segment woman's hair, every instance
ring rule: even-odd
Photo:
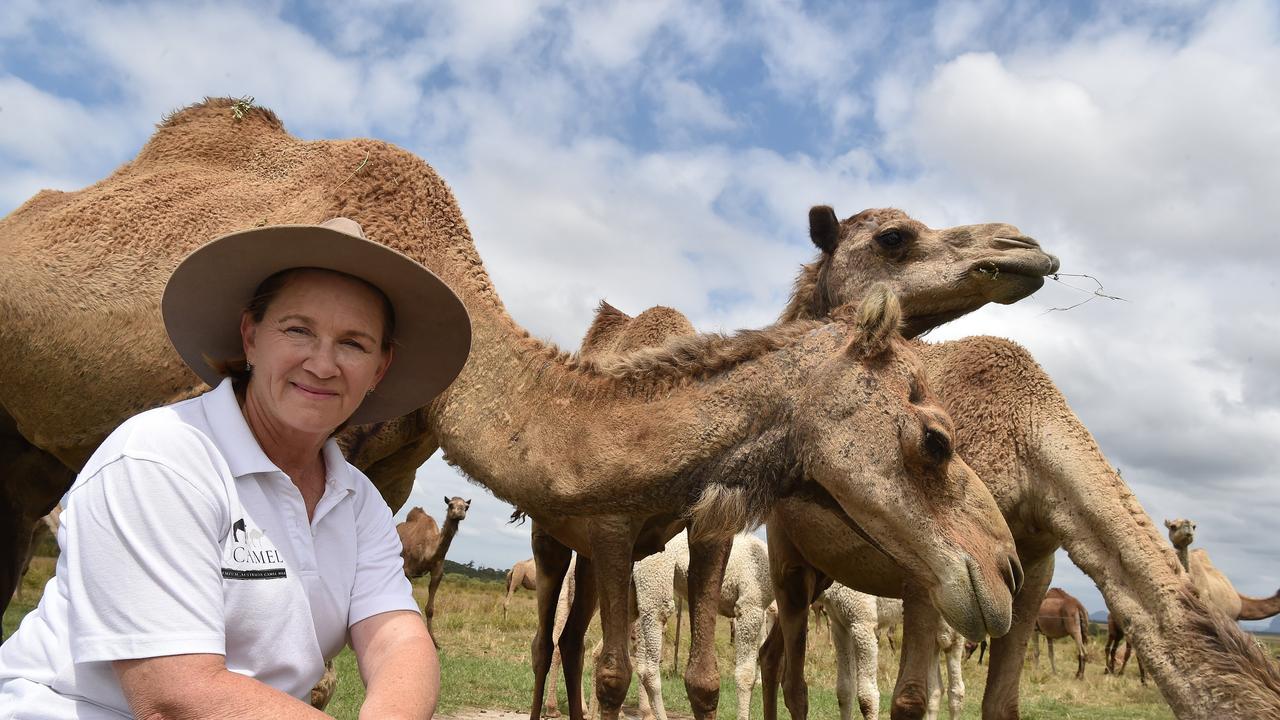
[[[376,286],[361,278],[338,271],[321,268],[295,267],[277,272],[268,277],[258,285],[244,311],[249,314],[254,323],[261,322],[272,301],[285,288],[296,273],[306,270],[317,270],[336,274],[356,281],[373,290],[382,303],[383,321],[381,349],[385,352],[392,347],[395,328],[395,315],[394,308],[388,297]],[[219,374],[231,378],[233,387],[238,394],[243,394],[251,375],[245,356],[241,354],[231,358],[217,359],[206,358],[206,362]]]

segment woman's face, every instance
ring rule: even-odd
[[[292,274],[268,306],[262,320],[256,324],[247,313],[242,317],[241,329],[246,359],[254,366],[247,392],[266,420],[279,428],[326,436],[353,414],[370,390],[381,380],[391,360],[391,353],[382,351],[384,310],[381,297],[374,290],[353,278],[321,270],[300,270]]]

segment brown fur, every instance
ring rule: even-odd
[[[606,711],[614,714],[626,687],[625,608],[615,593],[627,585],[631,558],[671,531],[706,484],[735,471],[735,481],[768,494],[767,482],[801,468],[807,480],[823,484],[887,546],[899,549],[923,584],[938,583],[937,570],[962,571],[956,556],[940,551],[961,539],[983,567],[1001,563],[1012,544],[989,496],[966,466],[950,458],[917,468],[920,437],[946,417],[931,399],[915,397],[919,358],[895,340],[872,362],[862,363],[842,352],[851,343],[875,343],[844,320],[764,334],[773,350],[747,352],[735,341],[706,342],[709,361],[684,348],[665,361],[658,352],[638,374],[624,368],[616,378],[532,338],[510,319],[490,282],[453,195],[428,165],[404,150],[373,140],[302,142],[284,132],[272,115],[252,112],[236,121],[230,100],[214,100],[180,111],[160,128],[135,160],[91,188],[73,193],[41,194],[0,221],[1,289],[22,287],[22,293],[0,292],[0,400],[28,443],[76,468],[110,429],[139,410],[198,393],[202,387],[169,349],[156,310],[160,289],[172,266],[197,244],[224,232],[267,223],[315,222],[341,214],[358,221],[369,236],[424,263],[460,294],[473,320],[472,355],[455,384],[426,410],[422,433],[392,422],[395,449],[372,461],[363,451],[350,458],[394,498],[438,443],[449,461],[542,524],[571,514],[596,517],[592,559],[599,581],[606,648],[597,666],[597,691]],[[968,499],[949,510],[956,538],[929,531],[939,520],[914,506],[926,482],[932,497]]]
[[[1050,588],[1046,593],[1037,616],[1036,625],[1037,634],[1044,636],[1048,645],[1051,669],[1056,672],[1054,661],[1053,640],[1064,637],[1071,637],[1076,645],[1078,662],[1077,679],[1083,679],[1086,657],[1084,646],[1088,639],[1087,622],[1087,612],[1079,600],[1059,588]],[[1038,665],[1039,659],[1039,644],[1038,639],[1035,646],[1035,657]]]
[[[533,557],[516,563],[505,573],[505,596],[503,606],[503,616],[505,620],[510,600],[515,591],[521,588],[532,591],[536,591],[536,566]]]
[[[424,609],[429,632],[432,627],[435,594],[443,577],[445,557],[461,522],[465,517],[471,501],[460,497],[446,498],[446,520],[443,528],[438,527],[437,522],[420,507],[412,508],[404,521],[396,526],[401,541],[405,575],[411,579],[430,574],[428,599]]]

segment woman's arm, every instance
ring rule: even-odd
[[[408,611],[393,611],[374,615],[358,622],[351,627],[351,642],[366,688],[366,698],[360,714],[361,718],[387,718],[419,720],[432,717],[436,706],[440,684],[439,665],[434,645],[420,614]]]
[[[329,718],[326,714],[287,694],[249,677],[226,670],[224,656],[209,654],[191,654],[116,661],[112,664],[134,716],[142,720],[228,720],[270,717],[284,720]]]

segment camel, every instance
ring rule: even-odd
[[[829,616],[837,663],[837,695],[842,720],[853,720],[856,707],[865,720],[879,719],[880,697],[877,674],[878,670],[879,636],[902,620],[902,602],[897,599],[872,596],[834,583],[819,596],[819,603]],[[964,646],[963,638],[943,622],[937,634],[937,650],[947,659],[948,679],[949,715],[954,720],[960,717],[965,691],[960,662]],[[938,717],[942,688],[940,668],[935,652],[928,682],[929,695],[925,717],[934,720]],[[853,701],[856,692],[857,706]]]
[[[1097,583],[1109,603],[1124,607],[1145,631],[1135,646],[1160,660],[1146,664],[1178,717],[1195,718],[1253,714],[1258,707],[1279,708],[1280,677],[1234,626],[1209,616],[1145,513],[1048,377],[1025,349],[1005,339],[977,337],[934,344],[919,343],[931,376],[958,422],[957,448],[978,467],[1015,533],[1024,567],[1033,568],[1016,599],[1015,624],[1010,634],[993,642],[982,712],[989,718],[1018,718],[1018,681],[1039,606],[1053,573],[1053,551],[1065,546],[1075,563]],[[776,717],[776,693],[786,628],[798,628],[795,619],[831,579],[876,595],[903,594],[903,578],[892,561],[843,518],[833,500],[816,487],[780,499],[770,516],[769,541],[780,619],[761,653],[765,718]],[[857,285],[836,275],[847,246],[861,249],[873,244],[878,230],[902,223],[900,211],[864,211],[841,222],[834,238],[824,218],[830,208],[815,208],[811,215],[811,236],[822,255],[803,269],[784,317],[794,320],[823,317],[832,305],[857,299],[843,293]],[[903,642],[916,648],[905,653],[894,702],[896,717],[921,717],[927,708],[927,659],[933,647],[938,617],[927,601],[913,599]],[[804,633],[792,632],[797,655],[786,666],[801,669],[788,677],[792,717],[806,717],[803,680]],[[623,320],[611,318],[610,327],[624,327]]]
[[[903,619],[903,607],[900,600],[893,598],[880,598],[877,602],[877,619],[876,634],[878,643],[880,637],[885,637],[891,651],[897,651],[895,636]]]
[[[1086,660],[1086,654],[1084,646],[1088,639],[1088,615],[1080,601],[1060,588],[1050,588],[1046,593],[1038,614],[1036,622],[1035,663],[1039,667],[1039,636],[1042,635],[1046,638],[1051,672],[1057,673],[1054,659],[1053,640],[1064,637],[1071,637],[1076,645],[1078,664],[1076,679],[1083,679]]]
[[[1261,620],[1280,614],[1280,591],[1268,598],[1254,598],[1238,593],[1228,578],[1214,566],[1205,550],[1201,549],[1189,550],[1189,546],[1194,540],[1195,523],[1186,519],[1164,520],[1170,540],[1177,553],[1178,559],[1183,568],[1187,570],[1200,597],[1207,604],[1218,609],[1233,620]]]
[[[510,600],[515,591],[521,588],[531,591],[536,591],[536,567],[534,557],[516,562],[505,575],[506,591],[503,607],[503,618],[506,618]]]
[[[1111,674],[1122,676],[1133,651],[1132,643],[1125,641],[1125,632],[1115,613],[1109,613],[1108,620],[1108,636],[1104,651],[1105,659],[1104,674]],[[1115,656],[1121,642],[1125,643],[1125,649],[1119,669],[1117,670]],[[1139,656],[1138,663],[1141,684],[1146,685],[1146,674]]]
[[[828,313],[837,294],[857,300],[872,282],[884,282],[907,301],[905,325],[908,333],[921,332],[992,302],[1011,303],[1040,288],[1044,276],[1057,270],[1057,260],[1012,226],[996,223],[933,230],[896,209],[866,210],[841,223],[830,206],[815,206],[809,212],[810,236],[822,252],[818,261],[805,266],[779,322],[792,322],[815,306]],[[632,318],[603,301],[578,353],[583,358],[617,355],[659,345],[673,337],[694,335],[693,325],[678,311],[657,305]],[[695,700],[695,712],[703,712],[695,699],[710,691],[712,698],[704,703],[712,708],[719,675],[711,639],[719,602],[710,597],[701,606],[691,638],[690,662],[685,673],[686,688]],[[694,571],[711,593],[721,582],[721,568],[730,550],[725,540],[718,543],[695,544],[689,552],[695,567],[707,566],[708,572]],[[535,549],[540,546],[558,555],[567,552],[563,543],[534,521]],[[855,236],[840,239],[852,227]]]
[[[323,711],[328,705],[337,689],[338,681],[332,659],[325,662],[325,670],[320,680],[311,690],[309,704],[316,709]]]
[[[446,554],[457,532],[459,524],[465,518],[471,501],[456,497],[444,498],[446,506],[446,519],[443,528],[439,527],[434,519],[419,507],[411,509],[405,521],[396,526],[401,541],[405,575],[411,579],[430,574],[428,597],[424,610],[428,630],[439,647],[438,641],[432,629],[435,596],[444,574],[444,562]]]
[[[652,555],[636,563],[632,574],[636,595],[636,673],[641,682],[640,707],[643,717],[666,720],[660,670],[663,642],[663,631],[677,600],[688,596],[689,545],[686,533],[681,533],[668,542],[663,552]],[[752,693],[756,682],[758,649],[767,631],[768,610],[774,599],[768,572],[766,543],[753,535],[739,534],[734,536],[722,581],[718,614],[732,620],[731,638],[735,649],[735,681],[737,688],[738,718],[749,719]]]
[[[51,536],[56,538],[60,522],[60,517],[62,510],[60,503],[49,513],[41,518],[32,531],[32,536],[13,593],[13,600],[18,601],[23,586],[22,581],[28,572],[37,547],[45,536]]]
[[[232,114],[233,99],[212,99],[169,115],[134,160],[90,188],[70,193],[42,192],[0,221],[0,316],[0,429],[8,430],[0,510],[19,520],[0,533],[0,551],[7,555],[27,542],[11,533],[66,485],[53,471],[13,473],[14,469],[42,469],[51,457],[74,469],[111,428],[135,412],[206,390],[169,347],[156,310],[161,287],[173,265],[199,243],[228,231],[265,223],[314,222],[340,214],[358,221],[369,236],[422,262],[459,293],[474,323],[471,357],[455,383],[428,406],[390,422],[345,429],[339,438],[352,462],[369,474],[393,508],[403,502],[416,467],[437,448],[469,477],[549,529],[590,516],[585,533],[556,535],[580,553],[578,596],[599,599],[605,648],[596,664],[596,693],[606,718],[616,718],[629,681],[627,601],[632,559],[654,552],[682,526],[690,526],[692,545],[725,537],[764,516],[777,499],[799,486],[822,485],[848,517],[903,564],[904,572],[934,596],[943,615],[967,633],[1005,631],[1019,572],[1010,533],[986,487],[950,449],[950,419],[934,400],[915,353],[897,333],[903,316],[897,298],[883,285],[872,285],[860,303],[834,308],[824,320],[798,320],[731,336],[699,336],[612,360],[579,360],[531,337],[510,318],[491,283],[452,193],[428,165],[411,153],[376,140],[303,142],[289,135],[273,112],[253,106]],[[548,620],[568,562],[567,554],[538,573],[539,608]],[[691,611],[719,588],[691,559]],[[712,716],[718,683],[690,693],[701,716]],[[552,640],[547,632],[536,640],[535,666],[545,675]],[[565,668],[580,678],[582,649],[564,647]]]

